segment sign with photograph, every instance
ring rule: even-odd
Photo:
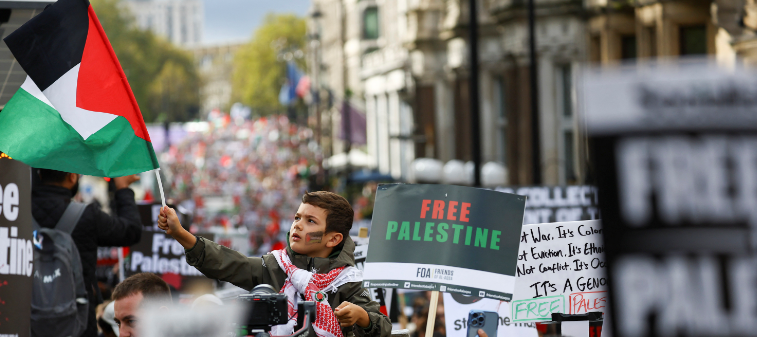
[[[489,190],[457,186],[384,184],[378,187],[372,221],[370,241],[364,274],[364,287],[399,288],[450,292],[508,301],[512,298],[514,286],[519,242],[526,197]]]
[[[9,159],[0,159],[0,216],[0,335],[25,337],[30,336],[30,322],[33,274],[33,241],[31,189],[31,168],[20,161]]]
[[[604,226],[603,232],[611,298],[613,336],[757,336],[757,267],[757,121],[757,72],[745,69],[731,71],[689,62],[666,67],[651,64],[605,72],[599,70],[587,72],[584,77],[585,114],[596,170]]]
[[[521,237],[514,297],[512,303],[512,320],[516,322],[539,321],[552,321],[551,313],[580,314],[598,311],[604,312],[608,307],[606,267],[602,237],[602,227],[599,220],[554,223],[523,226]]]

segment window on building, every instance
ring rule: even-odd
[[[377,39],[379,36],[379,15],[377,7],[370,7],[365,9],[363,17],[363,37],[366,39]]]
[[[563,142],[564,144],[564,149],[565,179],[567,184],[571,184],[576,183],[577,179],[575,170],[574,153],[574,134],[572,130],[566,130],[563,134],[564,138]]]
[[[637,58],[637,40],[635,35],[621,35],[621,59],[626,60],[633,59]]]
[[[173,24],[173,10],[172,6],[167,6],[166,15],[166,22],[167,34],[168,40],[173,42],[174,37]]]
[[[598,34],[596,35],[591,35],[590,38],[590,61],[593,62],[597,62],[597,63],[601,61],[601,38]]]
[[[707,53],[707,31],[705,23],[700,25],[686,26],[682,26],[679,28],[680,48],[680,55],[701,55]]]
[[[570,64],[558,65],[558,82],[559,98],[560,110],[562,111],[562,115],[566,117],[571,117],[573,112],[572,95],[572,70]]]
[[[557,94],[556,100],[558,105],[557,118],[559,125],[557,140],[562,144],[558,144],[559,153],[559,159],[562,167],[559,175],[560,179],[560,184],[576,183],[575,157],[574,144],[574,127],[575,129],[573,110],[574,106],[573,99],[572,64],[558,64],[556,67],[555,90]]]
[[[495,111],[497,118],[496,122],[497,124],[496,134],[497,152],[497,160],[507,168],[507,116],[506,93],[504,77],[499,76],[495,78],[494,85],[494,95]]]
[[[646,34],[648,38],[649,48],[650,53],[649,57],[656,57],[657,55],[657,44],[656,27],[652,26],[654,27],[647,27],[645,28]]]

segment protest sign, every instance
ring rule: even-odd
[[[157,220],[162,204],[149,204],[147,205],[139,205],[140,212],[144,227],[141,239],[138,243],[130,247],[128,256],[124,260],[124,267],[125,277],[142,272],[156,273],[162,276],[164,280],[180,291],[187,282],[199,280],[208,280],[203,274],[186,262],[183,246],[170,236],[165,233],[157,227]],[[213,234],[201,234],[210,241],[214,239]]]
[[[538,335],[534,322],[513,322],[511,314],[511,306],[509,302],[450,293],[443,294],[444,304],[444,312],[447,337],[467,337],[467,323],[468,315],[471,310],[480,310],[497,312],[499,317],[497,337],[535,337]]]
[[[0,216],[0,335],[17,336],[30,336],[30,321],[33,273],[33,237],[31,203],[31,168],[19,161],[8,159],[0,159]]]
[[[757,271],[754,253],[757,222],[757,103],[754,89],[757,85],[757,73],[743,69],[727,72],[706,65],[687,63],[665,68],[652,64],[609,72],[591,71],[584,75],[585,116],[595,163],[604,226],[603,231],[611,294],[610,302],[614,336],[757,336]]]
[[[551,313],[581,314],[596,311],[604,312],[607,308],[607,290],[606,267],[602,237],[602,228],[599,220],[583,221],[542,224],[523,226],[521,237],[514,297],[512,303],[512,320],[516,322],[537,321],[551,321]]]
[[[524,225],[531,224],[588,220],[595,220],[600,219],[597,197],[597,190],[595,186],[581,185],[572,185],[570,186],[531,186],[509,187],[499,187],[494,190],[500,192],[511,193],[526,196],[527,198],[524,216]]]
[[[364,275],[364,287],[401,288],[459,293],[502,300],[510,300],[514,288],[519,239],[526,197],[487,190],[457,186],[385,184],[378,187],[372,220],[370,241]]]

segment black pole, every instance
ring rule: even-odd
[[[470,108],[471,135],[472,139],[472,157],[474,164],[474,186],[481,187],[481,169],[482,165],[480,127],[479,86],[479,70],[478,47],[478,29],[477,6],[477,0],[469,0],[469,16],[470,66],[469,92]]]
[[[529,76],[530,74],[530,89],[532,125],[531,126],[532,152],[533,180],[533,184],[541,184],[540,150],[539,123],[538,88],[537,75],[538,71],[536,52],[535,10],[534,5],[535,0],[528,0],[528,13],[529,35],[530,63]]]
[[[351,188],[348,186],[350,182],[352,168],[351,163],[350,150],[351,152],[352,142],[351,114],[349,100],[351,96],[351,92],[346,89],[342,107],[342,122],[344,126],[342,130],[345,142],[344,151],[346,155],[346,165],[345,169],[346,173],[345,180],[345,190],[346,198],[350,204],[352,203],[351,194]]]

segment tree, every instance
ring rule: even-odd
[[[280,112],[283,108],[278,99],[279,92],[285,81],[285,62],[281,56],[291,57],[301,69],[305,69],[305,59],[297,56],[303,55],[306,47],[306,22],[303,18],[290,14],[268,14],[265,18],[262,26],[256,30],[251,40],[236,52],[233,63],[234,67],[234,72],[232,80],[232,97],[237,101],[249,106],[259,114],[264,115]]]
[[[137,27],[132,16],[119,0],[91,0],[92,5],[115,52],[125,73],[146,122],[187,121],[197,117],[199,102],[199,91],[200,79],[192,55],[188,52],[177,47],[166,40],[156,36],[151,32]]]

